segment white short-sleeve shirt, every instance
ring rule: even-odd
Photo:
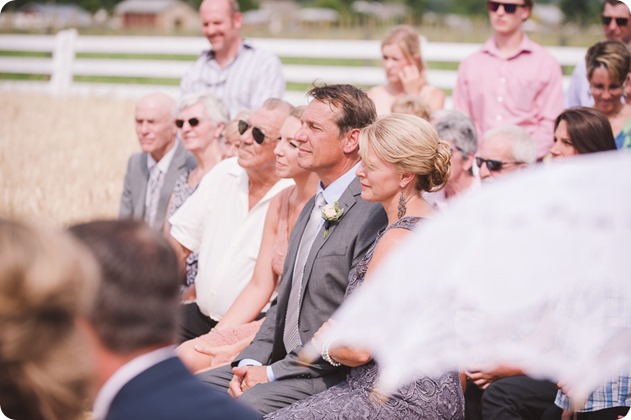
[[[293,179],[280,179],[252,209],[248,211],[248,177],[246,171],[238,165],[236,158],[230,158],[219,163],[203,178],[198,188],[170,219],[172,236],[181,244],[188,249],[199,254],[198,274],[195,280],[197,303],[202,313],[217,321],[221,319],[238,295],[251,279],[260,247],[266,214],[271,198],[285,188],[293,184]]]

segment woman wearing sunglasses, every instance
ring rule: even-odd
[[[298,166],[298,143],[293,137],[301,125],[300,118],[305,107],[296,107],[286,120],[280,130],[280,136],[274,151],[276,158],[276,174],[282,178],[292,178],[296,184],[284,190],[272,199],[266,217],[262,241],[252,279],[237,298],[221,320],[208,334],[183,343],[177,350],[179,356],[191,371],[197,372],[227,364],[244,348],[251,342],[262,321],[260,315],[272,298],[282,271],[290,233],[303,207],[316,192],[318,183],[317,175]],[[265,140],[265,136],[257,127],[251,127],[247,122],[242,120],[238,130],[243,133],[251,128],[254,141],[261,143]]]
[[[586,57],[587,76],[590,86],[590,91],[594,99],[594,108],[604,114],[610,122],[615,138],[617,148],[631,148],[631,105],[625,103],[621,100],[626,85],[629,79],[629,70],[631,66],[631,54],[625,44],[617,41],[604,41],[595,44],[589,48]]]
[[[356,292],[364,281],[387,281],[387,279],[371,278],[377,267],[401,242],[409,238],[413,229],[431,215],[433,207],[422,198],[422,193],[440,190],[445,184],[451,171],[449,144],[440,140],[430,124],[416,116],[403,114],[393,114],[381,118],[376,122],[362,129],[359,142],[362,161],[356,173],[361,183],[361,198],[367,201],[380,202],[387,214],[388,226],[379,233],[376,240],[351,275],[346,295]],[[333,320],[329,320],[315,334],[312,344],[323,359],[334,366],[345,365],[351,368],[345,380],[321,393],[314,395],[268,415],[265,419],[378,419],[382,420],[405,419],[428,419],[461,420],[464,415],[464,401],[457,372],[447,372],[436,378],[424,377],[404,385],[387,397],[374,392],[379,368],[370,354],[363,350],[335,345],[335,341],[322,341],[322,333]]]
[[[445,95],[443,91],[428,84],[426,77],[426,68],[421,55],[419,35],[410,25],[400,25],[391,29],[382,42],[381,46],[382,58],[382,64],[387,80],[387,84],[374,87],[367,92],[368,96],[372,99],[375,104],[378,115],[389,114],[396,98],[405,95],[419,96],[424,102],[428,104],[431,112],[444,107]]]
[[[168,218],[175,213],[197,188],[203,177],[221,160],[223,155],[220,141],[224,127],[228,121],[228,115],[227,110],[221,101],[209,93],[185,95],[178,104],[177,117],[175,122],[181,140],[186,150],[194,156],[197,165],[194,169],[183,174],[176,183],[172,193],[167,212],[168,216],[164,229],[168,233],[170,228]],[[187,259],[187,271],[184,286],[189,287],[193,284],[197,271],[197,254],[193,253]],[[187,300],[192,296],[186,296]]]

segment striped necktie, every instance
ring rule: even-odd
[[[283,339],[287,354],[297,347],[301,345],[298,326],[303,276],[306,262],[320,225],[322,221],[321,208],[326,202],[321,191],[316,197],[315,204],[303,233],[297,254],[295,264],[285,320],[285,326],[283,334]]]
[[[162,171],[161,171],[156,164],[151,169],[149,179],[148,181],[145,212],[144,219],[149,226],[154,227],[158,204],[161,192],[163,175]]]

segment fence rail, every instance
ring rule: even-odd
[[[79,36],[73,29],[62,31],[55,35],[0,35],[0,51],[13,52],[44,53],[44,57],[0,55],[0,74],[44,75],[47,81],[0,80],[0,89],[20,89],[43,90],[56,94],[76,93],[85,94],[100,94],[137,97],[148,91],[159,89],[176,95],[178,90],[177,82],[192,63],[191,56],[195,56],[208,45],[203,37],[159,37]],[[291,59],[308,59],[359,60],[360,66],[337,64],[303,64],[283,64],[283,72],[288,85],[286,98],[296,104],[304,103],[304,85],[317,80],[329,83],[348,83],[366,86],[384,83],[384,74],[379,66],[380,52],[379,40],[307,40],[254,38],[253,43],[274,52],[282,58]],[[441,43],[423,42],[423,57],[429,64],[428,78],[430,83],[449,92],[455,86],[457,74],[456,64],[479,48],[480,44]],[[562,66],[572,67],[584,57],[585,49],[574,47],[547,47],[549,51],[555,56]],[[75,80],[83,78],[100,77],[121,78],[120,82],[102,83]],[[163,84],[154,80],[147,84],[124,82],[128,78],[166,80]],[[438,63],[452,63],[453,70],[431,69]],[[98,58],[93,57],[100,54],[117,56]],[[567,87],[570,78],[566,76],[563,83]],[[128,54],[131,58],[117,58]],[[151,55],[150,59],[141,56]]]

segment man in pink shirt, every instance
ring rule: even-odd
[[[553,142],[553,127],[555,118],[563,109],[562,73],[559,63],[541,46],[529,40],[522,30],[522,25],[530,16],[534,0],[503,0],[488,2],[490,21],[495,34],[478,51],[466,59],[460,64],[457,83],[453,94],[454,108],[469,114],[477,127],[480,139],[486,130],[502,125],[513,124],[523,127],[536,140],[538,160],[546,155]]]

